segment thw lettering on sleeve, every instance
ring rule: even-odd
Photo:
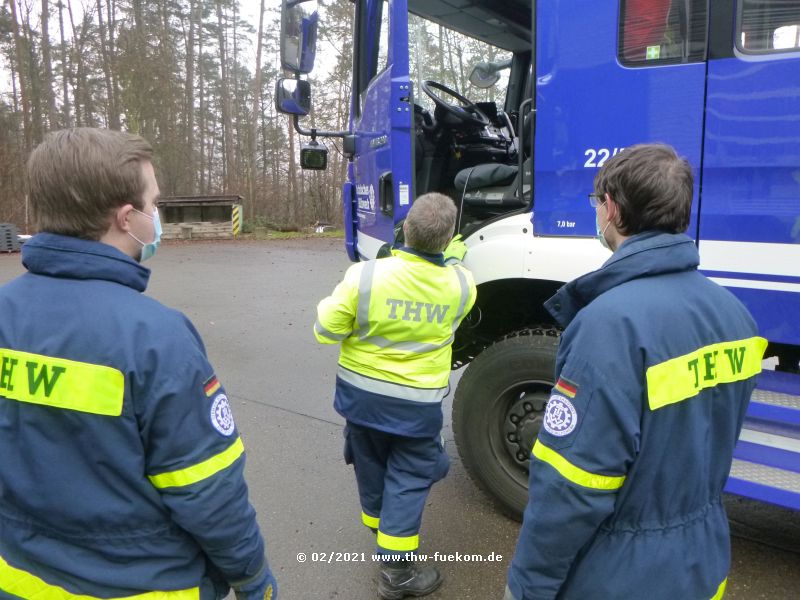
[[[38,394],[43,383],[43,393],[46,398],[50,397],[60,376],[66,371],[66,368],[47,364],[48,363],[26,362],[27,372],[28,387],[30,395],[34,396]]]
[[[71,410],[107,416],[118,416],[122,413],[125,384],[122,372],[111,367],[8,349],[0,349],[0,398],[59,409]]]
[[[744,380],[757,375],[761,370],[761,361],[768,342],[759,336],[745,339],[708,345],[688,354],[677,357],[649,367],[646,374],[649,406],[653,410],[694,397],[704,389],[714,387],[721,384]]]

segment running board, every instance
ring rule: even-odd
[[[800,425],[800,396],[793,395],[779,392],[757,389],[753,392],[747,412],[748,418],[752,418],[773,421],[780,423]]]
[[[800,511],[800,473],[797,472],[738,459],[734,459],[725,491]]]
[[[769,423],[746,421],[733,454],[734,458],[729,479],[726,485],[726,491],[742,495],[800,511],[800,438],[796,437],[799,433],[792,428],[769,426]]]

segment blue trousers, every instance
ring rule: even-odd
[[[449,459],[438,436],[434,438],[415,438],[396,435],[348,422],[345,428],[345,442],[344,455],[346,463],[354,466],[362,510],[362,523],[377,531],[378,552],[384,554],[402,554],[416,551],[419,545],[419,530],[426,499],[433,484],[446,476],[449,468]]]

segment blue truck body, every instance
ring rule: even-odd
[[[609,157],[633,144],[656,141],[671,144],[690,161],[696,175],[690,234],[698,242],[703,272],[729,289],[748,307],[771,345],[736,453],[727,491],[800,511],[800,100],[800,7],[750,0],[674,1],[511,0],[499,3],[476,0],[356,0],[355,47],[350,130],[354,148],[343,191],[346,248],[351,260],[373,259],[382,245],[394,242],[395,230],[416,196],[431,190],[450,194],[467,216],[467,189],[459,190],[450,177],[458,168],[473,168],[508,138],[516,136],[515,149],[531,162],[530,172],[520,176],[519,203],[506,210],[477,205],[463,227],[482,294],[493,301],[482,306],[486,317],[505,309],[497,296],[512,295],[516,285],[535,302],[597,261],[563,269],[563,274],[539,273],[523,254],[543,248],[560,248],[550,261],[569,263],[595,234],[595,212],[586,200],[597,170]],[[491,44],[513,56],[505,104],[496,109],[511,115],[517,130],[503,133],[503,120],[497,117],[490,133],[470,131],[437,110],[434,150],[420,151],[420,82],[412,78],[409,39],[409,12]],[[627,43],[635,5],[668,15],[665,27],[684,36],[665,32],[658,42],[649,41],[638,59]],[[496,326],[465,351],[457,366],[473,361],[490,342],[530,323],[520,321]],[[793,31],[798,44],[778,47],[778,35]],[[481,249],[496,237],[506,253]],[[523,138],[528,132],[534,141],[526,153]],[[478,264],[483,258],[495,261],[496,269]],[[525,176],[533,194],[524,199]],[[519,262],[516,275],[507,262]],[[646,38],[647,31],[629,37]],[[525,118],[527,99],[531,118]]]

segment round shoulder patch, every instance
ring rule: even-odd
[[[233,433],[235,426],[233,417],[228,398],[225,394],[218,394],[213,401],[210,412],[210,419],[213,426],[218,432],[225,436],[229,436]]]
[[[571,402],[565,397],[560,395],[554,394],[550,398],[546,406],[544,420],[544,427],[547,432],[555,436],[562,437],[571,433],[575,428],[578,418],[577,412]]]

